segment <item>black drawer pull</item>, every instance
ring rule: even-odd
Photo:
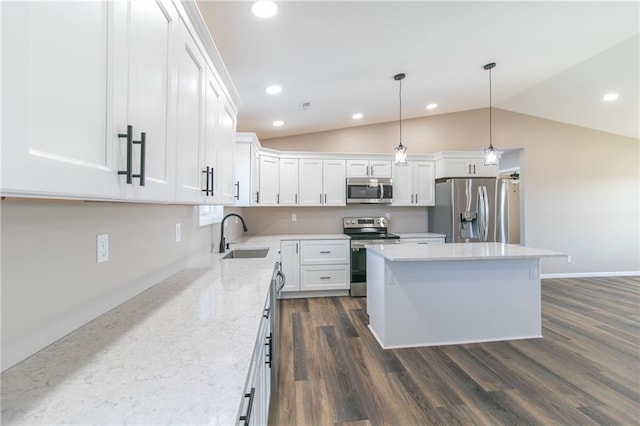
[[[263,312],[263,318],[267,318],[268,319],[270,315],[270,312],[271,308],[265,308]]]
[[[323,276],[319,278],[322,280],[328,279],[332,279],[331,278],[330,276]]]
[[[272,333],[271,333],[266,337],[267,341],[264,346],[268,346],[268,351],[266,355],[267,359],[265,362],[267,366],[268,364],[270,369],[272,366],[272,342],[273,344],[272,337]]]
[[[329,254],[332,252],[330,251],[320,251],[320,254]]]
[[[247,393],[243,396],[250,399],[249,400],[246,415],[240,416],[239,419],[240,421],[244,421],[244,426],[249,426],[250,422],[250,417],[252,413],[252,408],[254,399],[255,391],[255,387],[252,387],[250,393]]]

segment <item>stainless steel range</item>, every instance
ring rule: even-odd
[[[388,233],[388,220],[384,217],[347,217],[343,219],[343,232],[351,237],[351,279],[350,292],[351,296],[366,296],[366,244],[380,244],[399,243],[400,236]]]

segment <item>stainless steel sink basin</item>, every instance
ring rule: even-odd
[[[265,258],[269,250],[268,248],[261,248],[259,249],[235,249],[231,251],[222,258],[225,259],[239,259],[260,258]]]

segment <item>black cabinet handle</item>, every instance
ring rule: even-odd
[[[331,279],[331,277],[329,276],[323,276],[319,278],[322,280]]]
[[[205,189],[202,189],[202,192],[205,192],[205,195],[209,195],[210,189],[210,185],[209,187],[210,181],[209,177],[210,175],[209,166],[207,166],[205,170],[202,171],[203,174],[205,174]]]
[[[473,168],[473,174],[476,174],[476,166],[474,163]]]
[[[239,421],[244,421],[244,426],[249,426],[250,422],[250,417],[252,413],[252,408],[254,399],[255,391],[255,387],[252,387],[250,393],[246,393],[244,396],[245,398],[249,398],[249,400],[246,414],[244,415],[239,417]]]
[[[320,251],[320,254],[329,254],[332,252],[330,251]]]
[[[126,170],[119,170],[117,175],[126,175],[126,184],[132,184],[132,178],[139,178],[141,187],[145,185],[145,168],[146,146],[146,132],[141,132],[141,138],[138,142],[133,140],[133,126],[128,125],[126,134],[119,133],[118,138],[126,138],[127,145],[126,150]],[[133,144],[137,144],[141,147],[140,170],[140,174],[133,174],[132,170],[133,152]]]
[[[256,194],[256,204],[257,204],[261,203],[259,201],[259,191],[257,191]]]
[[[265,308],[263,312],[263,318],[267,318],[268,319],[269,317],[271,308]]]
[[[471,171],[471,164],[469,164],[468,167],[468,173],[471,174],[472,174]]]
[[[210,172],[211,183],[210,186],[210,195],[213,196],[214,194],[214,178],[215,176],[213,167],[211,167]]]
[[[240,193],[239,188],[240,183],[238,180],[235,185],[236,187],[236,192],[235,199],[238,200],[239,200],[239,191]]]
[[[272,366],[272,337],[273,333],[270,333],[266,338],[267,342],[264,345],[268,347],[268,351],[265,357],[269,358],[265,361],[266,366],[268,364],[270,369]]]
[[[128,125],[126,134],[119,133],[118,136],[120,138],[126,138],[126,170],[123,171],[121,170],[118,171],[118,175],[126,175],[126,184],[132,184],[132,162],[133,140],[133,126]]]

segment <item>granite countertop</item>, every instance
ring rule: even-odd
[[[556,257],[567,257],[566,254],[516,245],[499,243],[463,243],[431,244],[409,243],[402,244],[368,245],[366,249],[383,256],[390,261],[448,261],[502,259],[531,258]]]
[[[99,317],[2,373],[2,425],[70,424],[225,425],[235,424],[268,291],[274,264],[279,258],[279,243],[282,239],[349,238],[342,234],[324,235],[278,235],[241,238],[233,248],[270,248],[266,257],[259,259],[221,259],[222,254],[208,253],[191,258],[188,267]]]

